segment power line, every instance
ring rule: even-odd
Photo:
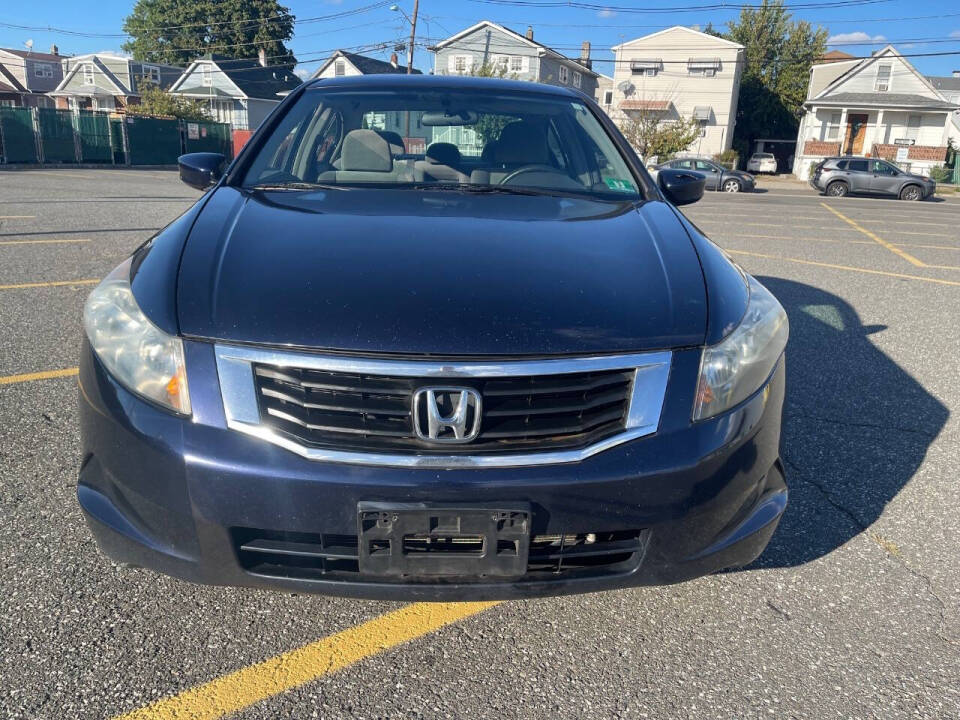
[[[542,2],[531,0],[469,0],[472,2],[493,5],[523,7],[580,9],[595,11],[614,11],[618,13],[639,14],[657,14],[687,12],[700,12],[708,10],[759,9],[762,5],[748,4],[732,5],[724,2],[707,4],[652,8],[648,7],[633,7],[598,4],[573,0],[546,0]],[[894,0],[825,0],[794,3],[784,6],[787,10],[809,9],[813,8],[824,9],[870,5],[889,2]]]
[[[383,8],[390,4],[390,0],[383,0],[362,7],[321,16],[299,19],[288,13],[258,18],[223,21],[211,23],[195,23],[176,25],[156,26],[148,29],[152,32],[156,32],[194,27],[210,27],[228,25],[245,25],[291,19],[294,25],[302,25],[348,17]],[[38,32],[44,32],[92,38],[128,38],[133,37],[126,33],[94,33],[51,26],[30,26],[4,22],[0,22],[0,27]]]

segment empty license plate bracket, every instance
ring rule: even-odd
[[[526,572],[529,549],[531,511],[527,503],[510,503],[484,506],[405,503],[359,502],[358,509],[359,569],[365,575],[415,578],[420,577],[506,578],[520,576]]]

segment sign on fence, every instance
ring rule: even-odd
[[[909,147],[898,147],[896,155],[895,161],[899,163],[902,162],[907,162],[909,157]]]
[[[187,138],[190,140],[198,140],[200,135],[198,123],[187,123]]]

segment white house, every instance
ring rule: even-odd
[[[399,65],[396,53],[392,53],[389,62],[342,50],[337,50],[311,75],[311,79],[341,77],[375,74],[404,74],[408,71],[405,65]],[[412,74],[421,74],[420,70],[412,69]]]
[[[233,59],[214,54],[209,54],[193,62],[174,83],[168,92],[203,102],[217,122],[229,123],[233,130],[255,130],[281,100],[283,94],[297,87],[301,81],[291,71],[289,66],[268,66],[262,49],[258,58]]]
[[[794,172],[801,180],[807,177],[810,166],[826,157],[838,155],[858,155],[883,158],[897,162],[905,170],[928,174],[931,167],[944,164],[950,139],[960,142],[960,117],[955,112],[960,106],[960,99],[946,94],[920,73],[890,44],[866,59],[855,58],[814,65],[811,69],[805,111],[799,127]]]
[[[614,46],[615,62],[610,113],[615,119],[639,112],[654,112],[661,115],[664,122],[693,117],[701,123],[701,137],[687,149],[693,154],[710,156],[732,147],[743,62],[744,47],[739,44],[682,26],[676,26]]]

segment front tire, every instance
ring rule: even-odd
[[[902,189],[899,196],[901,200],[910,201],[918,201],[922,199],[923,194],[919,186],[913,185],[908,185]]]
[[[734,179],[729,179],[723,182],[722,188],[724,192],[736,193],[741,191],[741,186],[740,182]]]
[[[833,197],[843,197],[849,194],[849,189],[845,182],[839,181],[834,181],[827,186],[826,191],[826,195]]]

